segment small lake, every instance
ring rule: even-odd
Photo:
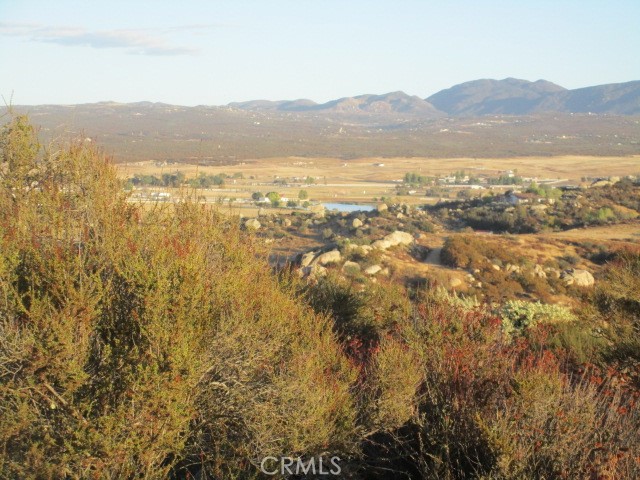
[[[339,212],[347,212],[347,213],[359,211],[370,211],[374,210],[374,206],[370,205],[365,205],[345,203],[324,203],[323,205],[326,209],[330,211],[335,210]]]

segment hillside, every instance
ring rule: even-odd
[[[119,478],[224,479],[295,478],[283,468],[292,464],[309,479],[330,474],[348,480],[499,478],[640,478],[640,345],[636,333],[639,327],[640,255],[636,245],[618,246],[517,235],[477,235],[465,230],[434,233],[436,216],[447,223],[474,206],[464,201],[453,209],[380,203],[370,212],[301,211],[284,219],[270,213],[248,220],[190,200],[149,206],[132,200],[108,159],[87,139],[43,146],[25,117],[14,117],[0,129],[0,473],[0,478]],[[592,216],[590,210],[615,202],[639,212],[637,187],[628,181],[583,193],[584,213],[575,208],[575,198],[558,198],[552,208],[568,205],[574,213],[608,224],[611,214]],[[320,235],[326,244],[278,270],[266,263],[273,241],[297,235],[310,240]],[[533,302],[528,293],[565,296],[566,304]],[[422,263],[436,247],[439,251],[436,265]],[[403,279],[408,266],[419,267],[420,276]],[[531,217],[523,205],[514,212],[521,219]],[[497,302],[478,303],[481,292]]]
[[[632,115],[640,115],[640,81],[603,85],[559,92],[545,97],[536,107],[537,112],[557,111],[564,112],[586,113]]]
[[[533,82],[511,78],[501,80],[477,80],[460,84],[430,96],[426,100],[448,115],[459,115],[470,116],[503,114],[516,115],[555,113],[586,113],[636,115],[640,114],[640,81],[596,86],[570,90],[544,80]]]
[[[450,115],[471,115],[499,114],[520,115],[530,113],[540,100],[549,95],[564,91],[564,88],[550,82],[540,80],[533,82],[511,78],[496,80],[489,79],[466,82],[441,91],[427,98],[435,107]]]
[[[291,101],[270,101],[262,100],[243,102],[237,102],[229,104],[230,107],[248,111],[291,112],[315,112],[327,114],[346,115],[376,115],[399,114],[419,116],[423,118],[431,118],[443,116],[442,112],[438,111],[433,105],[417,96],[411,96],[401,91],[379,95],[361,95],[353,97],[345,97],[327,102],[322,104],[318,104],[310,100],[303,99]]]

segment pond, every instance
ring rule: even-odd
[[[347,213],[359,211],[370,211],[374,210],[374,206],[370,205],[366,205],[346,203],[324,203],[323,205],[326,209],[330,211],[335,210],[339,212],[347,212]]]

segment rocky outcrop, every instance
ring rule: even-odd
[[[399,245],[409,245],[413,243],[414,239],[412,235],[406,232],[396,231],[386,236],[381,240],[377,240],[372,244],[373,248],[381,250],[385,250],[391,247]]]
[[[533,269],[533,272],[536,277],[542,278],[546,278],[547,276],[546,272],[545,272],[543,267],[541,265],[537,264]]]
[[[333,251],[326,252],[316,257],[312,262],[312,264],[326,265],[328,264],[340,262],[342,257],[339,250],[331,250]]]
[[[590,287],[595,284],[595,280],[592,274],[586,270],[574,269],[568,269],[563,271],[560,278],[563,279],[566,285],[574,285],[582,287]]]
[[[384,240],[390,242],[392,246],[401,245],[409,245],[415,241],[412,235],[406,232],[396,231],[384,237]]]
[[[521,267],[517,265],[511,264],[510,263],[505,266],[505,271],[508,273],[520,273],[521,269]]]

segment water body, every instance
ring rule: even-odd
[[[326,209],[330,211],[335,210],[339,212],[347,212],[347,213],[359,211],[370,211],[374,210],[374,206],[370,205],[365,205],[346,203],[324,203],[323,205]]]

